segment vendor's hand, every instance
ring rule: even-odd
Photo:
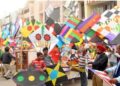
[[[118,83],[117,79],[114,78],[109,81],[109,82],[113,84],[114,84]]]
[[[105,70],[102,72],[105,72],[107,74],[109,73]]]

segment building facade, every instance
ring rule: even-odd
[[[28,2],[27,2],[25,7],[24,8],[19,10],[19,15],[24,18],[29,19],[34,16],[35,19],[38,20],[39,20],[44,23],[47,19],[49,17],[53,18],[56,22],[62,23],[66,21],[69,16],[72,15],[76,16],[81,19],[84,19],[88,17],[94,12],[100,13],[100,14],[104,12],[105,10],[113,8],[115,6],[120,4],[120,1],[108,1],[98,0],[100,1],[96,0],[69,0],[71,1],[67,0],[28,0]]]
[[[25,8],[23,9],[22,9],[21,13],[22,17],[26,18],[31,19],[31,18],[33,15],[36,20],[39,20],[44,23],[47,18],[46,17],[52,12],[54,13],[48,17],[53,17],[55,21],[59,22],[60,23],[64,23],[62,22],[66,21],[68,16],[72,14],[68,13],[72,11],[70,10],[72,10],[74,14],[75,17],[76,15],[81,19],[87,18],[88,17],[94,12],[100,13],[100,14],[104,12],[105,10],[110,9],[119,4],[120,2],[118,1],[104,1],[100,0],[102,1],[94,0],[85,0],[81,1],[83,0],[78,1],[80,0],[69,1],[51,0],[44,0],[46,1],[38,0],[28,0],[28,3],[27,3]],[[78,7],[74,8],[76,5],[72,4],[71,4],[73,7],[69,9],[66,10],[65,6],[69,4],[69,6],[71,1],[73,3],[74,1],[77,2],[77,6]],[[73,11],[74,9],[76,11]]]

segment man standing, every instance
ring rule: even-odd
[[[101,71],[105,70],[107,66],[108,61],[108,57],[107,56],[105,53],[106,49],[104,45],[100,44],[98,44],[97,47],[97,56],[95,60],[92,64],[93,69]],[[93,86],[103,86],[103,82],[99,77],[94,74],[93,77]]]
[[[10,77],[10,72],[11,74],[13,70],[12,69],[10,65],[10,64],[12,60],[12,58],[15,59],[15,57],[10,54],[9,51],[9,47],[6,47],[5,50],[5,54],[4,52],[1,58],[1,60],[3,64],[3,66],[5,73],[4,77],[7,79],[11,78]]]

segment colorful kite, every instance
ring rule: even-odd
[[[35,21],[35,24],[33,26],[32,22],[28,21],[26,21],[26,23],[27,25],[22,27],[20,31],[23,37],[27,38],[30,34],[40,28],[42,25],[39,21]]]
[[[95,13],[93,13],[90,17],[86,19],[78,25],[77,25],[76,29],[79,33],[83,35],[83,39],[86,40],[91,40],[94,35],[96,34],[95,31],[91,30],[91,28],[97,21],[98,23],[99,18],[100,20],[100,15],[99,15]]]
[[[101,19],[96,23],[98,24],[96,24],[92,27],[92,31],[93,29],[96,33],[97,35],[98,33],[99,37],[103,39],[104,38],[106,38],[110,41],[114,40],[120,32],[120,8],[118,7],[114,7],[113,9],[105,11],[101,16]]]
[[[41,49],[45,47],[50,47],[50,45],[56,41],[58,41],[58,39],[46,29],[44,25],[42,27],[35,31],[31,34],[30,33],[29,38],[33,44],[37,51],[43,50]]]
[[[75,17],[70,17],[67,22],[66,21],[63,27],[62,30],[60,34],[66,40],[68,41],[71,42],[71,41],[74,38],[74,36],[71,36],[71,31],[74,30],[76,26],[81,22],[79,19]],[[78,33],[78,34],[80,34]],[[75,32],[75,31],[74,31]],[[76,36],[75,37],[76,37]]]
[[[19,72],[13,77],[13,81],[18,85],[23,86],[39,86],[37,85],[41,86],[41,84],[44,84],[47,79],[47,77],[46,73],[35,70],[26,70],[28,71],[23,71]]]
[[[62,82],[66,81],[67,79],[66,75],[63,71],[63,70],[60,65],[59,62],[58,64],[52,67],[51,65],[51,67],[47,67],[46,72],[47,70],[48,75],[49,75],[47,80],[46,83],[47,86],[56,86],[56,85],[61,83]]]

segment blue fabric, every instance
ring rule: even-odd
[[[58,41],[59,40],[57,44],[59,48],[63,48],[61,47],[65,44],[62,37],[59,35],[57,37]]]
[[[120,62],[119,62],[116,69],[115,70],[114,75],[113,73],[113,78],[116,78],[120,76]],[[120,86],[120,83],[117,83],[116,86]]]

